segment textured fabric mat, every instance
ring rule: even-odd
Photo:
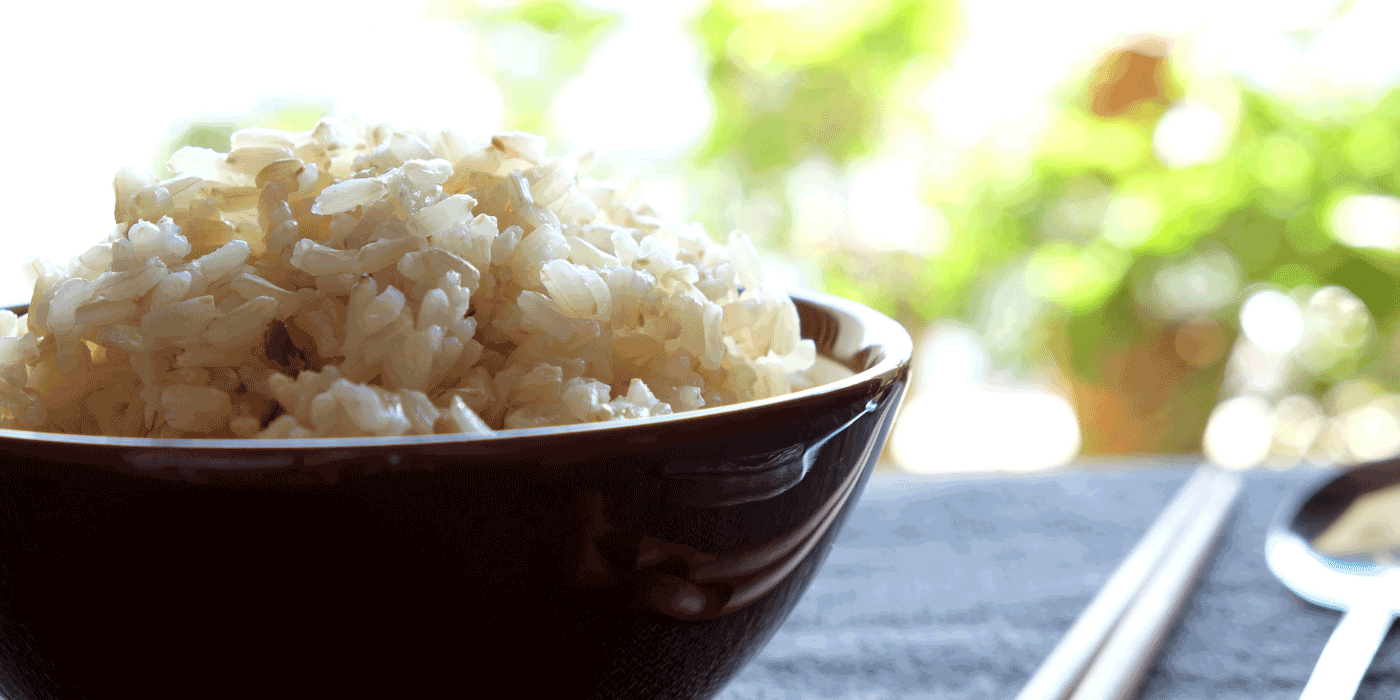
[[[821,699],[1012,699],[1189,475],[1179,462],[1165,468],[1144,460],[1132,471],[1104,473],[1071,472],[1034,478],[957,480],[876,475],[847,523],[821,572],[783,628],[758,657],[720,695],[721,700]],[[1262,543],[1267,525],[1286,494],[1320,476],[1315,468],[1252,473],[1216,553],[1206,566],[1142,689],[1142,699],[1296,699],[1341,614],[1299,600],[1270,574],[1263,560]],[[1400,634],[1392,629],[1358,694],[1359,699],[1400,698]]]

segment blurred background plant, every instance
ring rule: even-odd
[[[382,36],[409,37],[401,50],[348,52],[340,63],[314,62],[315,51],[236,24],[257,11],[214,21],[250,41],[254,65],[221,76],[221,84],[104,126],[142,134],[98,153],[97,162],[157,151],[154,167],[182,143],[223,148],[231,130],[253,124],[303,129],[332,112],[457,126],[462,131],[515,128],[547,134],[557,150],[585,146],[657,183],[647,195],[705,224],[716,238],[739,227],[759,241],[785,280],[863,301],[892,314],[920,338],[916,384],[890,448],[894,464],[911,471],[1023,471],[1057,466],[1081,455],[1202,452],[1227,466],[1364,460],[1400,451],[1400,91],[1400,51],[1387,34],[1400,15],[1387,0],[1145,4],[1082,0],[1046,5],[1015,0],[696,0],[662,3],[620,0],[435,0],[393,10],[369,1],[323,17],[308,3],[276,3],[285,24],[314,21],[347,46]],[[64,258],[94,235],[85,228],[68,244],[50,240],[32,253]],[[158,114],[178,126],[157,138],[139,130]],[[156,13],[176,36],[189,20]],[[92,65],[52,69],[91,79]]]

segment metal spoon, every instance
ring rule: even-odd
[[[1313,603],[1343,611],[1343,617],[1327,643],[1299,700],[1353,697],[1378,648],[1400,610],[1400,568],[1395,557],[1400,548],[1400,460],[1388,460],[1329,475],[1281,505],[1266,536],[1266,562],[1274,575],[1301,597]]]

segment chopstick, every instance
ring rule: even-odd
[[[1161,643],[1170,629],[1202,566],[1212,552],[1241,488],[1242,480],[1237,473],[1216,471],[1210,488],[1164,561],[1114,630],[1076,689],[1071,700],[1125,700],[1134,696],[1155,659]]]
[[[1121,698],[1136,690],[1195,576],[1214,543],[1239,492],[1239,476],[1205,464],[1197,468],[1077,620],[1018,695],[1015,700],[1063,700],[1074,692],[1074,700],[1097,698]]]

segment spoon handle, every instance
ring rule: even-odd
[[[1345,613],[1329,639],[1309,680],[1300,696],[1300,700],[1330,700],[1353,697],[1394,619],[1394,615],[1390,609],[1359,607]]]

